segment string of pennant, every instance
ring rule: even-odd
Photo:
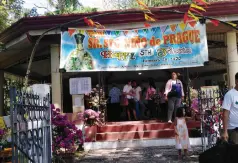
[[[183,22],[177,25],[170,25],[171,30],[174,31],[176,30],[177,26],[181,26],[179,27],[184,30],[188,23],[191,27],[194,27],[199,19],[204,18],[205,18],[209,19],[211,23],[215,26],[217,26],[221,23],[229,25],[235,28],[236,29],[238,29],[238,24],[237,24],[230,22],[225,22],[215,19],[208,17],[204,17],[203,12],[206,12],[206,8],[207,10],[208,6],[210,3],[206,2],[206,0],[193,0],[189,7],[188,11],[184,14],[184,17]],[[141,10],[143,10],[145,20],[144,27],[147,28],[151,28],[150,22],[154,22],[158,21],[155,17],[154,19],[154,14],[150,11],[149,7],[142,1],[140,0],[136,0]],[[98,22],[95,22],[91,19],[87,17],[84,17],[84,22],[89,26],[98,29],[105,29],[105,27]],[[159,27],[163,30],[160,31],[164,31],[166,30],[168,26]],[[74,30],[70,29],[69,28],[69,33],[71,36],[74,32]]]

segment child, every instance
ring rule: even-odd
[[[191,148],[190,145],[188,131],[185,118],[184,117],[184,113],[183,108],[178,108],[176,117],[175,122],[175,131],[176,145],[176,149],[178,149],[179,157],[180,160],[182,157],[182,150],[184,150],[184,154],[186,158],[187,156],[187,151]]]

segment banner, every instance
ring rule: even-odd
[[[142,70],[165,69],[203,66],[204,62],[208,61],[208,51],[206,33],[206,25],[194,22],[190,22],[187,24],[179,24],[132,30],[90,30],[70,29],[67,31],[61,33],[61,49],[60,68],[66,70],[66,72],[91,71],[121,71]]]

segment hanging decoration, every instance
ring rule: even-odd
[[[91,19],[86,18],[88,17],[84,17],[84,21],[88,26],[92,27],[96,27],[98,29],[105,29],[105,27],[99,23],[97,22],[95,22]]]
[[[152,26],[148,23],[147,22],[156,22],[156,20],[157,19],[153,18],[153,15],[149,8],[145,3],[140,0],[136,0],[141,9],[144,11],[144,15],[146,22],[147,20],[146,24],[145,22],[144,25],[146,28],[150,28]]]
[[[207,8],[207,6],[209,3],[204,0],[193,0],[193,1],[188,10],[189,11],[185,13],[184,16],[184,23],[186,23],[188,21],[198,21],[200,17],[204,16],[203,15],[202,12],[206,12],[205,8]]]

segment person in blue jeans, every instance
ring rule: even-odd
[[[172,123],[172,118],[173,112],[175,116],[176,114],[177,108],[179,108],[180,107],[182,102],[184,98],[184,93],[183,86],[182,82],[178,79],[178,77],[177,73],[173,72],[172,71],[171,79],[166,83],[165,92],[165,99],[168,100],[168,122],[171,123]]]

